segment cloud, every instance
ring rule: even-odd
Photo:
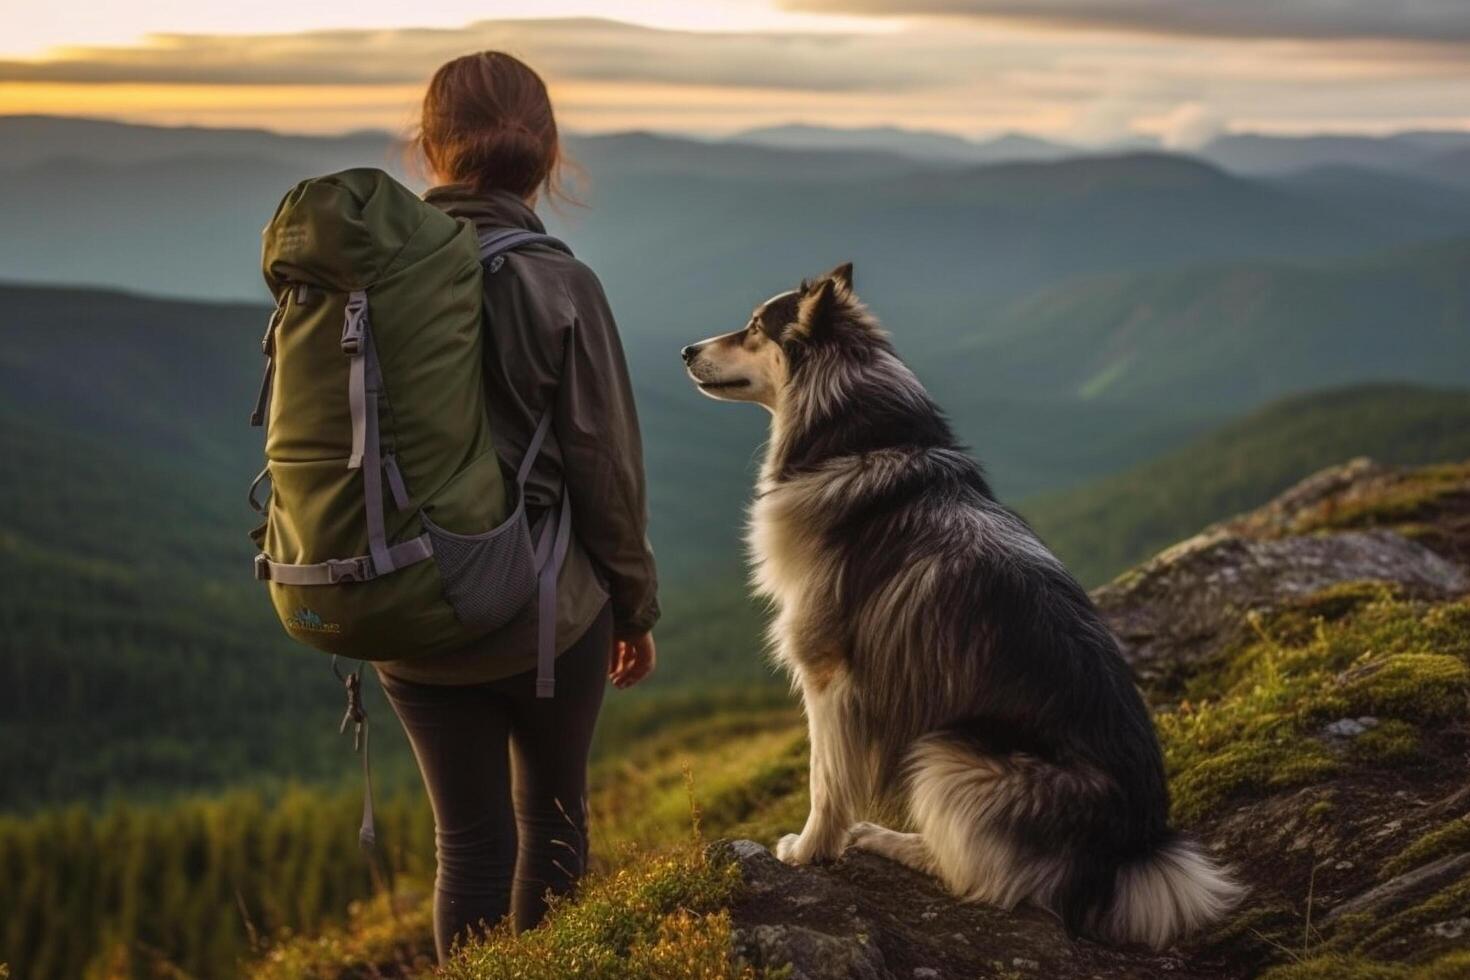
[[[407,124],[429,75],[443,61],[468,51],[494,47],[521,55],[547,76],[564,125],[576,131],[649,128],[711,133],[792,121],[851,126],[892,124],[978,135],[1014,130],[1102,144],[1140,134],[1185,147],[1224,129],[1382,131],[1412,127],[1470,128],[1470,62],[1466,45],[1402,40],[1274,40],[1268,43],[1223,43],[1216,38],[1061,30],[1013,21],[917,18],[874,31],[810,33],[673,31],[595,19],[484,21],[462,29],[412,28],[338,30],[256,35],[158,35],[136,45],[65,49],[38,60],[0,61],[0,112],[100,113],[153,122],[252,125],[310,131]]]
[[[1177,106],[1159,120],[1159,135],[1166,148],[1180,150],[1193,150],[1201,147],[1225,130],[1224,120],[1216,113],[1198,102],[1189,102]]]
[[[961,16],[1016,20],[1076,28],[1118,29],[1148,33],[1202,37],[1299,39],[1303,40],[1388,39],[1434,42],[1470,42],[1470,4],[1463,0],[783,0],[789,10],[893,16],[918,15]]]
[[[419,28],[321,31],[273,35],[153,35],[137,46],[67,48],[44,60],[0,61],[0,82],[282,85],[398,84],[423,82],[442,62],[469,51],[494,48],[523,55],[551,79],[817,91],[870,91],[907,90],[954,80],[958,59],[925,57],[923,52],[905,52],[878,34],[724,33],[662,30],[606,20],[584,19],[483,21],[455,30]]]

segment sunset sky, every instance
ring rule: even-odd
[[[944,129],[973,136],[1014,130],[1090,143],[1144,133],[1187,148],[1227,129],[1284,132],[1382,132],[1413,128],[1470,129],[1470,3],[1465,0],[845,0],[656,0],[387,3],[253,1],[249,3],[114,0],[13,6],[0,19],[0,113],[45,113],[323,132],[369,127],[403,130],[430,71],[450,56],[490,46],[522,55],[549,79],[566,128],[584,131],[642,128],[716,134],[768,123],[802,121],[846,126],[887,124]]]

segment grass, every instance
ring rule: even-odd
[[[357,973],[395,968],[405,973],[428,972],[432,967],[432,907],[423,884],[404,883],[390,902],[387,894],[350,905],[347,923],[307,936],[280,935],[262,958],[246,966],[244,974],[252,980],[332,980]]]
[[[760,819],[766,808],[805,786],[805,732],[795,711],[790,707],[719,713],[706,719],[672,728],[596,765],[592,774],[593,851],[613,854],[628,843],[647,848],[677,842],[688,830],[691,792],[699,800],[705,825],[713,834],[726,834],[739,824]]]
[[[516,937],[503,925],[481,940],[461,947],[439,972],[445,980],[556,980],[574,977],[590,980],[757,980],[756,971],[730,960],[731,928],[728,907],[741,884],[736,866],[714,861],[696,839],[664,854],[644,855],[616,870],[587,879],[577,900],[556,902],[542,927]]]

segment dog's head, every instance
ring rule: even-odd
[[[689,375],[703,393],[719,400],[756,402],[774,410],[794,371],[810,350],[824,345],[868,338],[876,330],[866,316],[854,315],[862,309],[852,290],[852,263],[848,263],[815,280],[804,281],[795,289],[780,293],[756,307],[746,325],[736,331],[693,343],[681,351]]]

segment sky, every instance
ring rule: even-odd
[[[1013,131],[1088,144],[1144,135],[1187,149],[1225,131],[1382,133],[1407,129],[1470,129],[1470,0],[648,0],[392,3],[385,0],[208,3],[197,0],[75,0],[69,3],[29,4],[0,14],[0,114],[37,113],[106,117],[151,123],[248,126],[315,133],[377,127],[406,133],[425,82],[437,64],[464,52],[495,47],[521,56],[546,76],[564,128],[583,132],[640,129],[719,135],[750,127],[797,121],[838,126],[892,125],[938,129],[975,137]]]

